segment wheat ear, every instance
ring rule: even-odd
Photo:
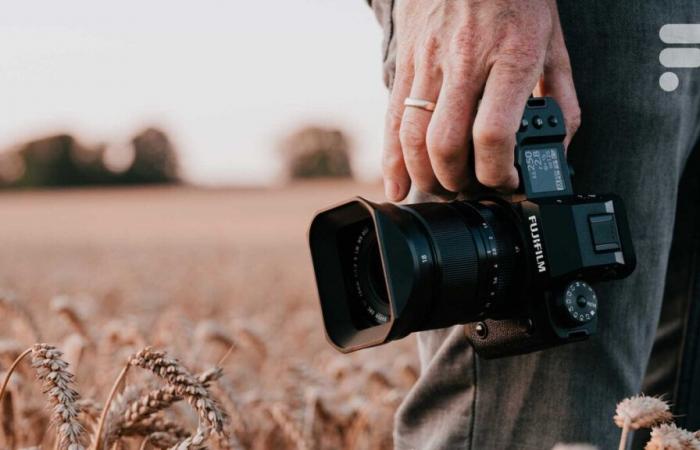
[[[698,439],[697,432],[693,433],[684,429],[678,427],[674,424],[662,424],[653,428],[652,429],[649,442],[645,445],[645,450],[696,450],[700,449],[700,439]]]
[[[176,402],[180,401],[182,397],[178,395],[175,387],[168,385],[168,386],[150,391],[134,402],[130,404],[122,416],[119,431],[121,433],[127,432],[148,419],[155,414],[167,408]]]
[[[137,435],[146,435],[153,432],[171,431],[156,425],[161,423],[160,418],[154,417],[159,412],[182,400],[183,396],[178,394],[177,388],[171,385],[150,391],[122,408],[116,423],[110,423],[111,431],[107,434],[113,438],[120,436]],[[220,378],[224,374],[219,366],[206,370],[196,377],[205,387],[209,387],[210,383]],[[184,438],[189,437],[189,434],[176,433],[176,437]],[[163,440],[157,440],[150,443],[157,447],[156,442],[163,442]]]
[[[668,422],[674,418],[670,411],[668,403],[659,398],[640,395],[622,400],[617,406],[614,418],[616,425],[622,429],[619,450],[625,450],[627,447],[627,442],[629,435],[629,431],[644,428],[650,428],[663,423]]]
[[[223,433],[227,416],[211,396],[204,384],[194,376],[175,359],[168,357],[165,352],[157,351],[147,347],[139,352],[130,359],[130,364],[150,371],[161,378],[174,387],[177,394],[185,397],[192,406],[198,413],[200,419],[208,428],[217,433]]]
[[[84,450],[84,429],[79,420],[80,408],[78,404],[79,394],[73,387],[73,374],[67,370],[68,364],[61,358],[62,353],[53,346],[45,344],[35,344],[32,348],[31,358],[33,367],[39,380],[43,381],[44,392],[48,395],[49,401],[53,408],[51,420],[57,429],[57,448],[64,448],[70,450]]]
[[[155,416],[143,421],[133,428],[129,429],[125,436],[144,436],[148,437],[156,434],[161,438],[153,439],[150,443],[154,446],[160,448],[168,448],[174,446],[179,442],[190,437],[190,433],[177,423],[169,421],[161,417]]]

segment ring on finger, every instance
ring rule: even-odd
[[[409,107],[413,107],[424,110],[430,112],[434,112],[436,105],[436,103],[428,100],[417,98],[410,97],[406,97],[404,101],[404,106]]]

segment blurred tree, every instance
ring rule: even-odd
[[[70,134],[60,134],[31,141],[0,155],[0,186],[13,187],[49,187],[101,185],[158,183],[173,183],[179,181],[177,153],[164,132],[150,127],[132,139],[133,159],[127,170],[115,171],[105,163],[105,145],[90,148],[83,146]]]
[[[133,161],[130,168],[120,176],[124,182],[131,184],[154,183],[174,183],[179,181],[179,165],[177,153],[166,134],[162,131],[154,128],[148,128],[137,135],[132,139],[133,153]]]
[[[29,142],[20,147],[18,152],[23,164],[24,170],[22,175],[12,183],[18,186],[45,186],[49,187],[83,185],[97,183],[109,174],[101,167],[99,149],[89,149],[80,145],[73,136],[66,134],[60,134]]]
[[[350,161],[350,144],[345,134],[341,130],[309,126],[296,131],[283,140],[280,147],[280,152],[284,158],[287,175],[290,179],[303,179],[325,177],[352,177],[352,171]]]

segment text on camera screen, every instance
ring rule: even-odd
[[[525,150],[525,162],[532,192],[537,193],[565,190],[565,184],[563,177],[562,169],[556,148],[545,148],[541,149]]]

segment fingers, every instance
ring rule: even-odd
[[[402,70],[397,72],[391,94],[385,122],[384,144],[382,164],[385,194],[390,201],[402,201],[410,191],[411,181],[404,161],[399,134],[404,107],[403,102],[405,97],[409,95],[413,78],[412,72]]]
[[[412,181],[420,191],[439,195],[443,195],[447,193],[440,184],[432,168],[426,140],[426,135],[433,113],[420,108],[412,107],[406,107],[404,110],[399,135],[404,159],[407,169]],[[432,101],[436,100],[440,92],[441,78],[439,71],[420,70],[416,73],[410,93],[410,97]]]
[[[523,60],[528,57],[522,56],[517,64],[497,60],[492,67],[485,85],[484,93],[477,113],[473,129],[475,168],[478,181],[485,186],[503,191],[511,191],[517,188],[519,183],[518,176],[514,163],[515,134],[519,127],[524,106],[538,79],[543,64],[535,57],[530,64],[523,64]]]
[[[433,170],[438,182],[446,189],[452,192],[460,192],[465,190],[469,182],[468,158],[469,154],[468,147],[477,99],[476,79],[470,77],[446,73],[439,99],[427,132],[427,148]]]
[[[566,124],[567,134],[564,144],[566,148],[581,124],[581,113],[574,84],[570,62],[559,23],[557,19],[557,24],[553,34],[543,72],[543,76],[539,84],[539,95],[553,97],[558,103],[562,110]]]

